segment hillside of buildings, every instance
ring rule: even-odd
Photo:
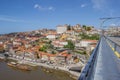
[[[81,25],[79,24],[73,26],[69,25],[65,24],[67,25],[58,25],[56,28],[56,30],[50,29],[45,29],[37,30],[26,32],[19,32],[0,35],[0,49],[1,53],[4,49],[7,53],[8,51],[9,56],[14,56],[20,59],[30,60],[34,60],[38,61],[42,63],[45,63],[50,65],[61,66],[68,68],[68,66],[81,66],[81,70],[86,63],[91,53],[95,47],[99,38],[99,36],[100,30],[96,29],[92,26]]]

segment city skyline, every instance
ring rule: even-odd
[[[24,31],[29,31],[44,28],[51,28],[56,29],[56,26],[60,24],[64,25],[65,24],[69,24],[73,25],[77,24],[86,25],[91,25],[97,27],[95,28],[99,28],[100,22],[99,18],[104,17],[112,17],[119,16],[119,11],[120,11],[119,7],[120,1],[118,0],[83,0],[61,0],[40,0],[0,0],[0,28],[1,26],[0,34],[3,33],[15,32]],[[118,19],[115,23],[118,24],[119,20]],[[113,23],[109,23],[111,24],[114,24],[114,22]]]

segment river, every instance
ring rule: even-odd
[[[13,68],[8,66],[6,63],[7,62],[1,61],[0,62],[0,80],[75,80],[69,76],[70,75],[62,71],[53,70],[52,73],[50,73],[46,72],[44,68],[38,67],[37,69],[30,71],[24,71],[16,69]]]

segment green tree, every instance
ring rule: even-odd
[[[71,26],[69,24],[67,27],[67,30],[71,30]]]
[[[86,30],[86,25],[81,26],[84,27],[82,28]]]
[[[86,54],[86,51],[83,51],[83,54]]]
[[[82,39],[86,39],[95,40],[99,40],[99,34],[88,35],[84,33],[85,34],[79,34],[79,35]]]
[[[47,48],[48,47],[44,45],[44,46],[39,49],[39,51],[42,51],[46,52]]]
[[[74,48],[75,46],[73,42],[69,40],[67,45],[64,46],[64,48],[68,48],[74,50]]]
[[[86,31],[90,31],[91,29],[91,27],[86,27]]]
[[[56,52],[54,51],[52,51],[52,54],[56,54]]]

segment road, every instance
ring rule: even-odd
[[[95,74],[93,79],[91,80],[120,80],[120,59],[116,57],[114,53],[107,43],[105,39],[103,38],[102,38],[100,43],[98,56],[96,65],[95,70]]]

